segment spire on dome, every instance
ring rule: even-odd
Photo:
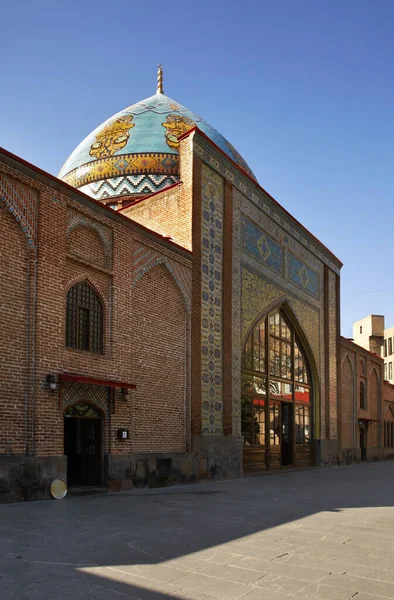
[[[157,94],[164,94],[163,87],[163,69],[161,64],[158,64],[157,84]]]

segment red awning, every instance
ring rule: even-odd
[[[86,384],[95,385],[127,389],[137,389],[135,384],[117,381],[104,379],[98,379],[81,375],[64,373],[59,375],[59,381],[72,381]]]

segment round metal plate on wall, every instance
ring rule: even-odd
[[[63,499],[67,494],[67,486],[66,481],[62,478],[58,477],[53,480],[50,487],[51,495],[56,499]]]

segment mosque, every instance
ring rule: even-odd
[[[364,430],[376,430],[368,457],[383,451],[380,404],[383,390],[383,362],[379,357],[340,337],[340,260],[262,188],[240,153],[207,122],[163,93],[163,71],[159,67],[157,93],[115,114],[86,137],[67,159],[57,178],[5,150],[0,150],[0,227],[2,236],[0,304],[0,501],[48,498],[53,480],[64,480],[70,489],[95,488],[124,491],[134,486],[157,486],[359,460],[368,437],[359,438],[358,378],[362,378],[371,397],[364,409]],[[346,383],[341,382],[341,364],[346,361]]]

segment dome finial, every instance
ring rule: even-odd
[[[157,94],[164,94],[163,87],[163,69],[161,64],[159,62],[158,66],[157,83]]]

